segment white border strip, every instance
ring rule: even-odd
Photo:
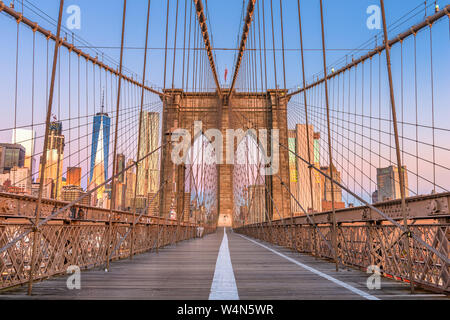
[[[239,300],[239,297],[236,282],[232,265],[228,243],[227,231],[224,227],[224,234],[222,242],[219,251],[216,263],[214,276],[209,297],[209,300]]]
[[[277,251],[258,242],[243,235],[238,234],[243,238],[256,244],[276,254],[297,265],[330,281],[349,290],[354,293],[366,299],[371,300],[382,300],[350,285],[346,283],[324,273],[309,266],[299,262],[294,259],[287,256]]]

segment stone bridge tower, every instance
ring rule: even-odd
[[[164,103],[163,111],[162,140],[161,183],[160,216],[168,217],[173,199],[177,199],[175,205],[177,213],[184,211],[184,190],[186,170],[185,165],[177,165],[172,162],[171,156],[173,145],[169,143],[172,133],[180,127],[191,132],[193,144],[194,121],[201,121],[203,132],[213,128],[221,131],[224,138],[223,145],[223,164],[217,164],[218,176],[217,200],[218,226],[234,226],[233,219],[234,204],[233,185],[233,175],[234,165],[226,162],[226,129],[241,129],[245,131],[249,129],[267,129],[268,133],[272,129],[279,129],[279,143],[288,147],[287,112],[287,103],[286,90],[270,90],[266,92],[256,93],[233,92],[229,100],[229,90],[222,90],[222,98],[215,92],[185,92],[179,89],[168,89],[164,91],[166,97],[161,97]],[[278,174],[265,176],[266,192],[266,209],[269,219],[276,220],[280,218],[290,216],[289,171],[289,159],[287,149],[279,147],[279,169]],[[239,141],[234,141],[235,153]],[[286,187],[282,185],[281,180],[286,183]],[[270,154],[270,137],[268,148]]]

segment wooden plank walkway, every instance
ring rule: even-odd
[[[135,256],[133,260],[124,260],[113,262],[108,273],[103,270],[89,270],[81,273],[81,290],[69,290],[66,286],[66,276],[57,277],[34,285],[32,297],[26,296],[26,288],[22,287],[0,293],[0,299],[116,299],[155,300],[160,299],[183,300],[207,300],[210,295],[211,287],[215,273],[217,257],[223,238],[223,230],[200,239],[187,241],[161,249],[159,253],[151,252]],[[367,299],[357,291],[381,299],[448,299],[448,296],[418,290],[416,296],[409,295],[409,285],[382,277],[381,290],[368,290],[366,286],[368,275],[358,270],[343,268],[336,273],[334,264],[306,255],[295,253],[287,249],[274,246],[243,237],[228,230],[228,245],[239,298],[243,300],[285,299],[292,300],[325,299]]]

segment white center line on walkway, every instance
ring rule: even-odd
[[[382,295],[380,296],[384,298],[387,297],[409,297],[414,299],[420,297],[434,298],[435,297],[447,297],[447,295],[443,294],[434,294],[430,293],[432,294],[407,294],[389,295]]]
[[[289,261],[297,265],[330,281],[349,290],[354,293],[369,300],[382,300],[350,285],[346,283],[324,273],[309,266],[299,262],[294,259],[287,256],[273,249],[258,242],[243,235],[238,234],[243,238],[256,244]]]
[[[224,228],[224,234],[217,258],[214,276],[209,297],[209,300],[239,300],[239,297],[235,278],[230,255],[228,244],[228,238],[226,232],[226,228]]]

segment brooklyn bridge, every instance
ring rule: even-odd
[[[0,92],[1,100],[0,135],[0,299],[156,299],[187,300],[448,299],[450,291],[450,131],[449,6],[443,1],[304,1],[260,0],[226,1],[189,0],[98,1],[87,7],[72,1],[0,0]]]

